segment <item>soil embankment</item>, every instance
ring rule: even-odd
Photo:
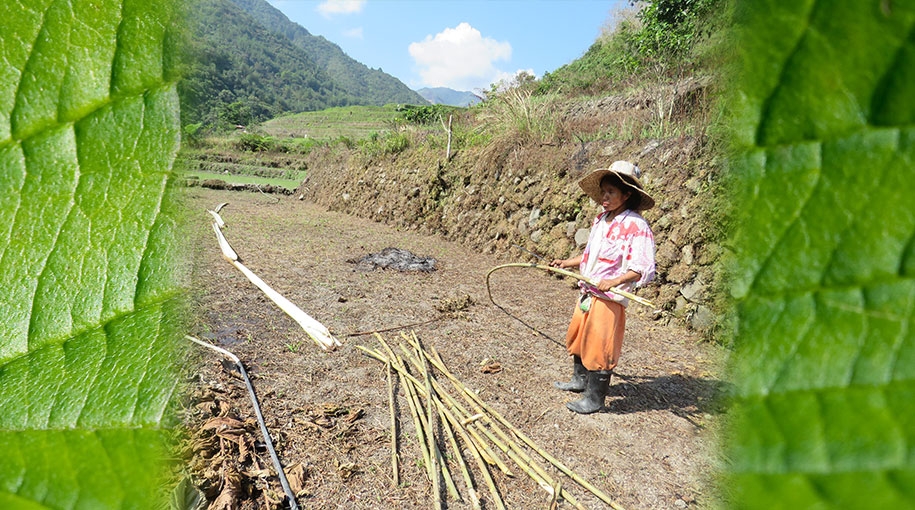
[[[642,181],[658,202],[656,207],[645,214],[656,236],[658,271],[656,282],[639,293],[657,303],[654,318],[665,323],[674,320],[708,336],[715,327],[713,293],[718,277],[714,265],[721,253],[714,229],[710,202],[717,178],[704,137],[685,135],[663,139],[603,139],[587,142],[574,135],[645,119],[653,107],[650,99],[628,99],[615,96],[567,105],[561,123],[572,142],[495,141],[481,149],[458,150],[448,161],[443,151],[418,148],[392,156],[367,160],[357,152],[318,150],[308,157],[308,177],[295,195],[333,210],[461,243],[474,250],[497,256],[501,260],[533,260],[512,245],[517,244],[550,259],[579,252],[586,240],[586,230],[600,208],[581,193],[576,181],[588,172],[622,158],[636,163],[643,172]],[[695,84],[674,93],[672,112],[689,109],[685,105],[705,89]]]

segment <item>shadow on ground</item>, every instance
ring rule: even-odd
[[[654,410],[667,410],[699,426],[692,418],[707,414],[721,414],[727,410],[727,398],[731,385],[726,382],[710,378],[697,378],[678,374],[653,377],[649,376],[632,376],[614,373],[603,412],[625,414]]]

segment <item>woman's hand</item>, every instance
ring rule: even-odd
[[[579,256],[565,259],[554,259],[549,265],[553,267],[564,268],[574,267],[579,266],[582,262],[582,257],[580,254]]]
[[[640,273],[630,270],[623,275],[616,278],[608,279],[604,279],[597,283],[597,287],[600,291],[605,292],[626,283],[638,281],[640,277]]]
[[[599,281],[597,285],[598,290],[605,293],[611,289],[615,288],[621,284],[615,277],[614,279],[604,279]]]

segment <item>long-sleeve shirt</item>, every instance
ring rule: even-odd
[[[611,219],[607,218],[608,212],[603,212],[595,218],[591,228],[588,241],[584,251],[580,268],[581,274],[595,282],[620,276],[631,270],[640,274],[639,280],[633,283],[627,283],[618,288],[628,291],[648,283],[655,277],[655,247],[653,234],[646,220],[635,211],[627,210]],[[626,307],[629,299],[612,293],[603,293],[594,286],[580,281],[581,292],[588,292],[600,298],[619,302]]]

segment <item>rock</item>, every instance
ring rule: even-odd
[[[575,222],[567,222],[566,227],[566,237],[573,238],[575,237],[577,223]]]
[[[687,245],[684,246],[681,250],[681,263],[688,265],[692,265],[694,258],[694,252],[693,245]]]
[[[540,228],[532,233],[530,237],[533,242],[537,243],[542,239],[543,235],[543,232]]]
[[[664,268],[668,268],[674,265],[679,259],[679,253],[674,243],[670,242],[666,242],[661,244],[656,253],[655,257],[657,266]]]
[[[350,200],[350,196],[349,193],[343,193],[342,195],[342,199],[344,202],[348,202]]]
[[[586,245],[589,237],[590,231],[589,229],[578,229],[574,236],[575,242],[577,247],[584,246]]]
[[[703,305],[699,305],[690,320],[690,326],[697,331],[708,332],[715,326],[715,318],[710,308]]]
[[[530,231],[529,227],[527,222],[522,220],[518,224],[517,228],[520,234],[523,235],[527,235]]]
[[[684,228],[681,223],[673,228],[668,236],[668,240],[673,243],[678,248],[684,244],[683,240],[684,236]]]
[[[680,288],[680,294],[686,299],[691,302],[697,301],[703,297],[705,286],[704,282],[701,279],[698,278]]]
[[[639,155],[641,157],[643,157],[650,153],[660,146],[660,141],[656,140],[653,140],[643,148]]]
[[[688,311],[689,305],[688,301],[684,298],[682,296],[678,296],[675,301],[675,304],[672,313],[675,317],[681,318],[685,317]]]
[[[690,279],[693,275],[693,274],[689,267],[682,263],[678,263],[672,267],[665,277],[669,282],[678,283],[682,283]]]
[[[528,224],[531,228],[535,225],[541,214],[541,209],[537,208],[533,208],[531,212],[528,219]]]

